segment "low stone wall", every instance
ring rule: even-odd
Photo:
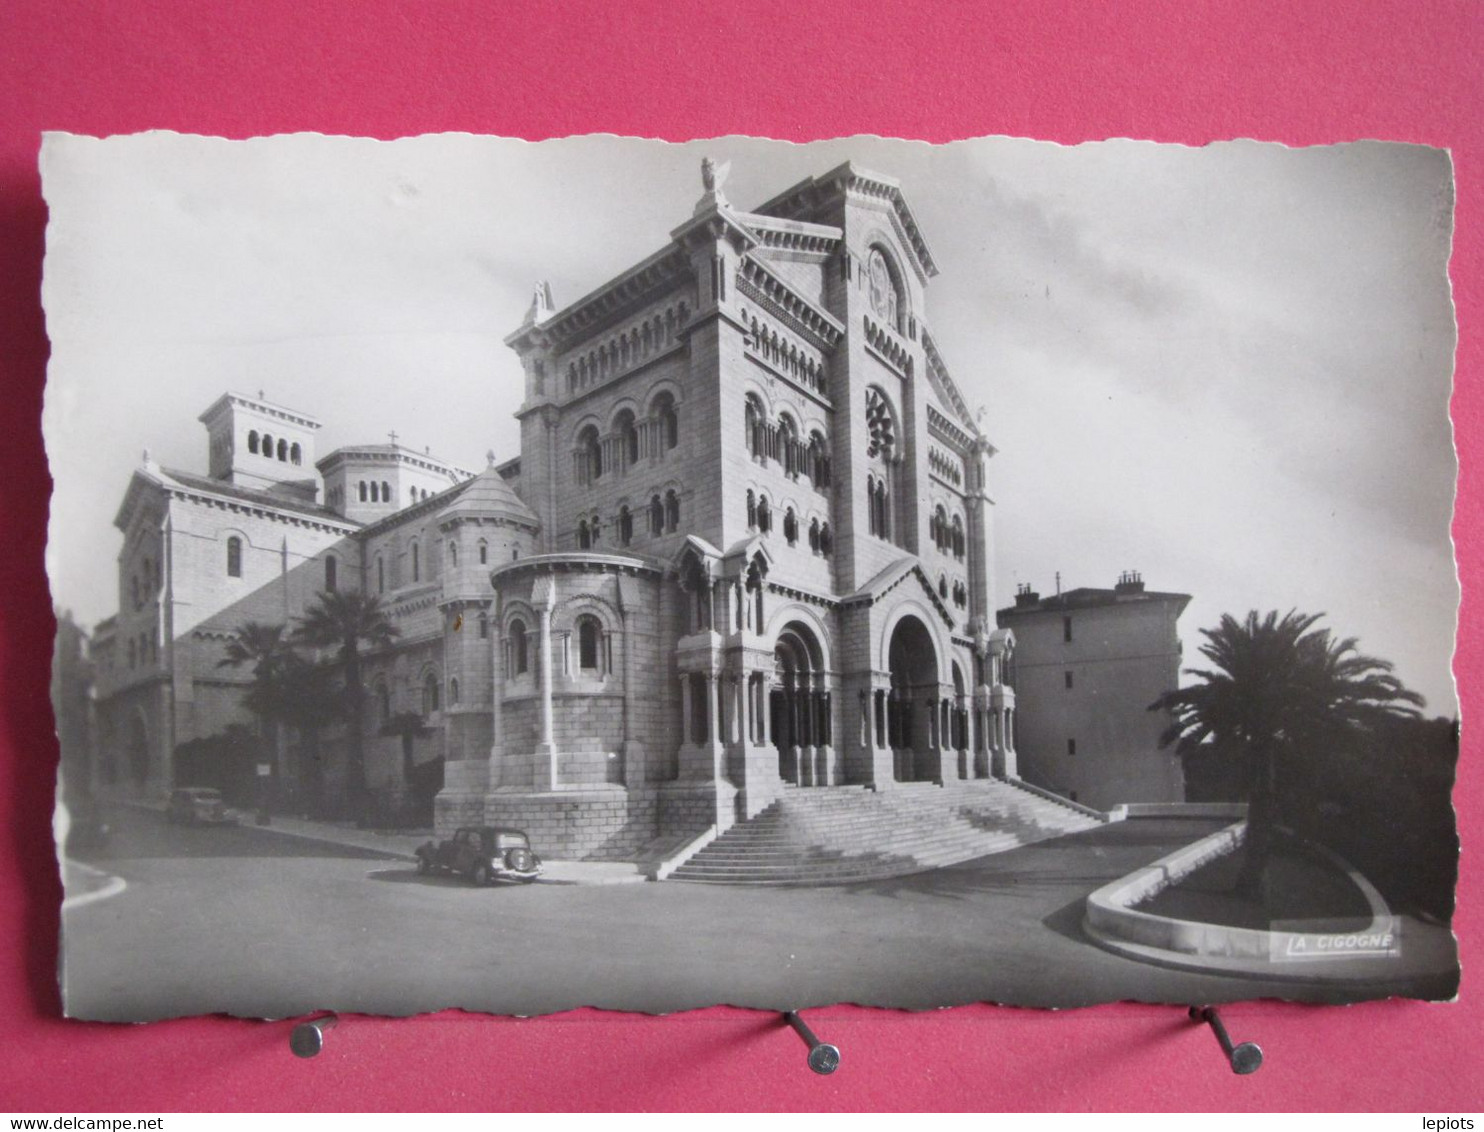
[[[1121,814],[1127,818],[1166,818],[1244,819],[1247,815],[1247,804],[1235,802],[1170,802],[1166,803],[1125,803],[1115,807],[1110,813]]]
[[[1067,797],[1019,778],[1005,780],[1015,787],[1065,807],[1073,811],[1103,822],[1122,821],[1122,815],[1119,811],[1105,812],[1073,801]]]
[[[546,792],[495,790],[483,796],[482,824],[516,826],[527,832],[536,851],[543,856],[566,860],[633,860],[639,848],[653,839],[658,832],[658,798],[655,789],[629,790],[620,785],[572,788]]]
[[[1135,907],[1215,859],[1237,851],[1245,841],[1246,823],[1242,820],[1096,890],[1086,900],[1084,930],[1097,945],[1129,957],[1162,966],[1276,980],[1368,982],[1389,982],[1398,976],[1399,926],[1381,896],[1365,878],[1321,847],[1314,847],[1349,877],[1366,898],[1371,910],[1371,923],[1359,932],[1324,933],[1269,931],[1180,919],[1139,911]],[[1365,937],[1377,944],[1377,953],[1357,954],[1332,950],[1340,936]],[[1382,941],[1392,950],[1381,954]]]

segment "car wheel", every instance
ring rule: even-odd
[[[482,887],[490,884],[492,880],[490,870],[488,864],[480,863],[474,870],[471,878],[475,884]]]

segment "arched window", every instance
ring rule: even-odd
[[[285,439],[279,438],[276,443],[276,457],[279,462],[287,462],[288,458],[288,444]]]
[[[592,544],[595,548],[599,541],[601,528],[599,517],[595,515],[589,519],[589,527]]]
[[[527,672],[528,664],[527,631],[524,622],[520,618],[516,618],[511,621],[508,634],[508,638],[510,646],[510,674],[515,676]]]
[[[664,534],[664,526],[665,516],[663,503],[659,495],[653,495],[649,509],[650,529],[651,535],[658,536]]]
[[[259,454],[259,433],[255,430],[251,430],[248,435],[247,443],[249,453],[254,454]]]
[[[385,480],[381,484],[381,494],[382,502],[387,503],[392,502],[392,493],[389,485]]]
[[[874,522],[874,533],[884,539],[890,539],[890,518],[886,485],[884,479],[876,479],[874,483],[872,502]]]
[[[939,504],[935,509],[932,520],[932,538],[940,551],[948,550],[949,531],[946,513],[943,507]]]
[[[380,502],[380,493],[379,486],[374,480],[369,484],[370,502]]]
[[[297,441],[290,446],[290,462],[295,465],[300,465],[302,461],[302,451],[301,446]]]
[[[449,701],[450,705],[457,705],[460,701],[460,696],[459,683],[456,677],[450,680],[449,691]]]
[[[797,428],[790,414],[784,413],[779,417],[778,434],[779,457],[784,467],[785,474],[795,477],[799,474],[799,449]]]
[[[964,527],[961,517],[955,513],[952,520],[950,539],[953,555],[960,560],[964,560],[966,549],[966,541]]]
[[[831,554],[833,545],[832,536],[830,525],[827,522],[821,525],[820,534],[820,550],[821,554],[827,557]]]
[[[621,545],[628,546],[632,540],[633,530],[633,519],[629,506],[625,505],[620,508],[618,519],[618,538]]]
[[[677,531],[680,520],[680,499],[673,489],[666,492],[665,501],[665,515],[666,529],[671,532]]]
[[[638,433],[633,412],[625,408],[615,419],[614,432],[618,439],[618,446],[624,466],[631,466],[638,461],[639,454]]]
[[[745,441],[748,452],[756,458],[761,459],[766,455],[766,415],[760,399],[754,394],[749,393],[746,398],[745,411]]]
[[[436,673],[431,671],[426,674],[423,684],[423,714],[429,714],[440,710],[440,682]]]
[[[587,521],[584,519],[579,521],[577,529],[577,540],[579,549],[589,549],[591,546],[591,537]]]
[[[808,444],[806,473],[817,489],[824,489],[830,485],[830,463],[827,443],[822,433],[816,430],[811,433]]]
[[[227,541],[227,555],[226,566],[228,577],[242,577],[242,540],[236,536],[230,536]]]
[[[266,457],[271,459],[274,455],[274,441],[272,435],[264,432],[261,439],[261,454]]]
[[[790,507],[786,509],[783,521],[783,533],[787,543],[791,546],[797,542],[798,534],[798,524],[794,509]]]
[[[940,597],[945,598],[948,596],[948,587],[945,575],[940,574],[938,581],[938,592]]]
[[[755,529],[757,525],[757,505],[755,493],[750,488],[746,494],[746,507],[747,525],[748,529]]]
[[[577,438],[577,449],[575,454],[577,478],[580,483],[587,483],[601,476],[603,470],[600,439],[596,426],[590,424],[580,431]]]
[[[368,490],[366,481],[358,481],[358,496],[360,502],[367,502],[368,498]]]
[[[419,544],[414,540],[410,546],[411,577],[414,583],[420,580],[421,569]]]
[[[657,426],[659,444],[662,451],[672,449],[678,444],[678,415],[673,395],[668,392],[663,392],[656,397],[652,406],[652,416]]]
[[[456,569],[458,566],[458,545],[456,541],[450,541],[448,544],[448,560],[450,568]]]
[[[809,546],[812,552],[816,554],[820,553],[820,525],[818,519],[812,519],[810,525],[808,535]]]
[[[577,621],[578,637],[579,667],[583,670],[591,670],[595,671],[599,669],[599,649],[600,625],[596,618],[590,615],[583,615]]]
[[[766,534],[771,530],[771,515],[770,506],[766,495],[760,495],[757,506],[757,526],[760,531]]]
[[[478,544],[478,561],[480,565],[486,565],[488,562],[488,545],[486,541],[481,539]]]
[[[480,639],[488,639],[489,622],[487,614],[481,612],[478,617],[478,635]]]
[[[324,565],[324,588],[326,592],[335,592],[337,584],[338,562],[336,556],[332,554],[326,557]]]

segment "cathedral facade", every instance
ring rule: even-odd
[[[550,856],[627,859],[747,820],[789,790],[1015,776],[1014,694],[1004,679],[1014,638],[995,624],[992,503],[985,486],[991,447],[957,389],[928,327],[926,293],[937,266],[898,184],[848,164],[794,186],[751,212],[734,208],[708,162],[702,198],[654,255],[560,309],[544,284],[507,342],[524,366],[520,457],[474,475],[392,444],[343,448],[314,463],[315,419],[259,399],[227,395],[206,411],[210,476],[141,466],[121,507],[120,614],[98,632],[101,725],[121,754],[114,779],[159,787],[173,780],[173,750],[245,716],[241,675],[220,665],[226,643],[244,620],[291,622],[324,590],[355,587],[379,595],[400,632],[393,645],[364,658],[370,784],[396,790],[420,764],[441,758],[445,774],[434,807],[439,828],[476,822],[521,824]],[[335,790],[337,761],[328,754],[320,788]],[[411,714],[419,725],[390,735],[386,722]]]

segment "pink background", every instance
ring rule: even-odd
[[[722,1008],[663,1018],[582,1012],[529,1022],[451,1013],[409,1020],[347,1019],[314,1062],[289,1056],[286,1024],[207,1018],[132,1027],[63,1022],[55,982],[58,886],[49,827],[56,752],[46,686],[52,627],[42,559],[49,486],[39,424],[47,346],[39,297],[45,218],[35,161],[42,129],[107,134],[162,128],[235,137],[303,130],[385,137],[454,130],[540,138],[595,130],[676,139],[741,132],[800,140],[862,132],[935,140],[1007,133],[1069,142],[1122,135],[1193,144],[1240,136],[1304,144],[1377,137],[1450,147],[1458,170],[1458,232],[1452,270],[1461,328],[1454,409],[1462,471],[1455,529],[1465,594],[1456,666],[1466,712],[1479,703],[1484,640],[1473,615],[1484,547],[1480,482],[1484,276],[1484,22],[1477,2],[1089,3],[734,3],[708,10],[678,0],[556,4],[291,0],[135,0],[109,5],[73,0],[6,0],[0,26],[0,355],[8,423],[0,449],[0,505],[7,550],[0,560],[0,908],[0,1107],[44,1112],[299,1109],[713,1108],[1478,1109],[1484,1098],[1476,959],[1484,929],[1478,856],[1465,855],[1457,924],[1466,972],[1459,1004],[1392,1003],[1325,1009],[1255,1001],[1225,1011],[1236,1037],[1262,1043],[1269,1062],[1254,1078],[1233,1077],[1210,1038],[1175,1009],[1120,1004],[1060,1014],[983,1006],[919,1015],[838,1007],[812,1013],[815,1029],[844,1050],[839,1073],[819,1079],[804,1069],[802,1045],[771,1016]],[[1484,797],[1478,736],[1466,728],[1457,797],[1465,846],[1480,845]]]

